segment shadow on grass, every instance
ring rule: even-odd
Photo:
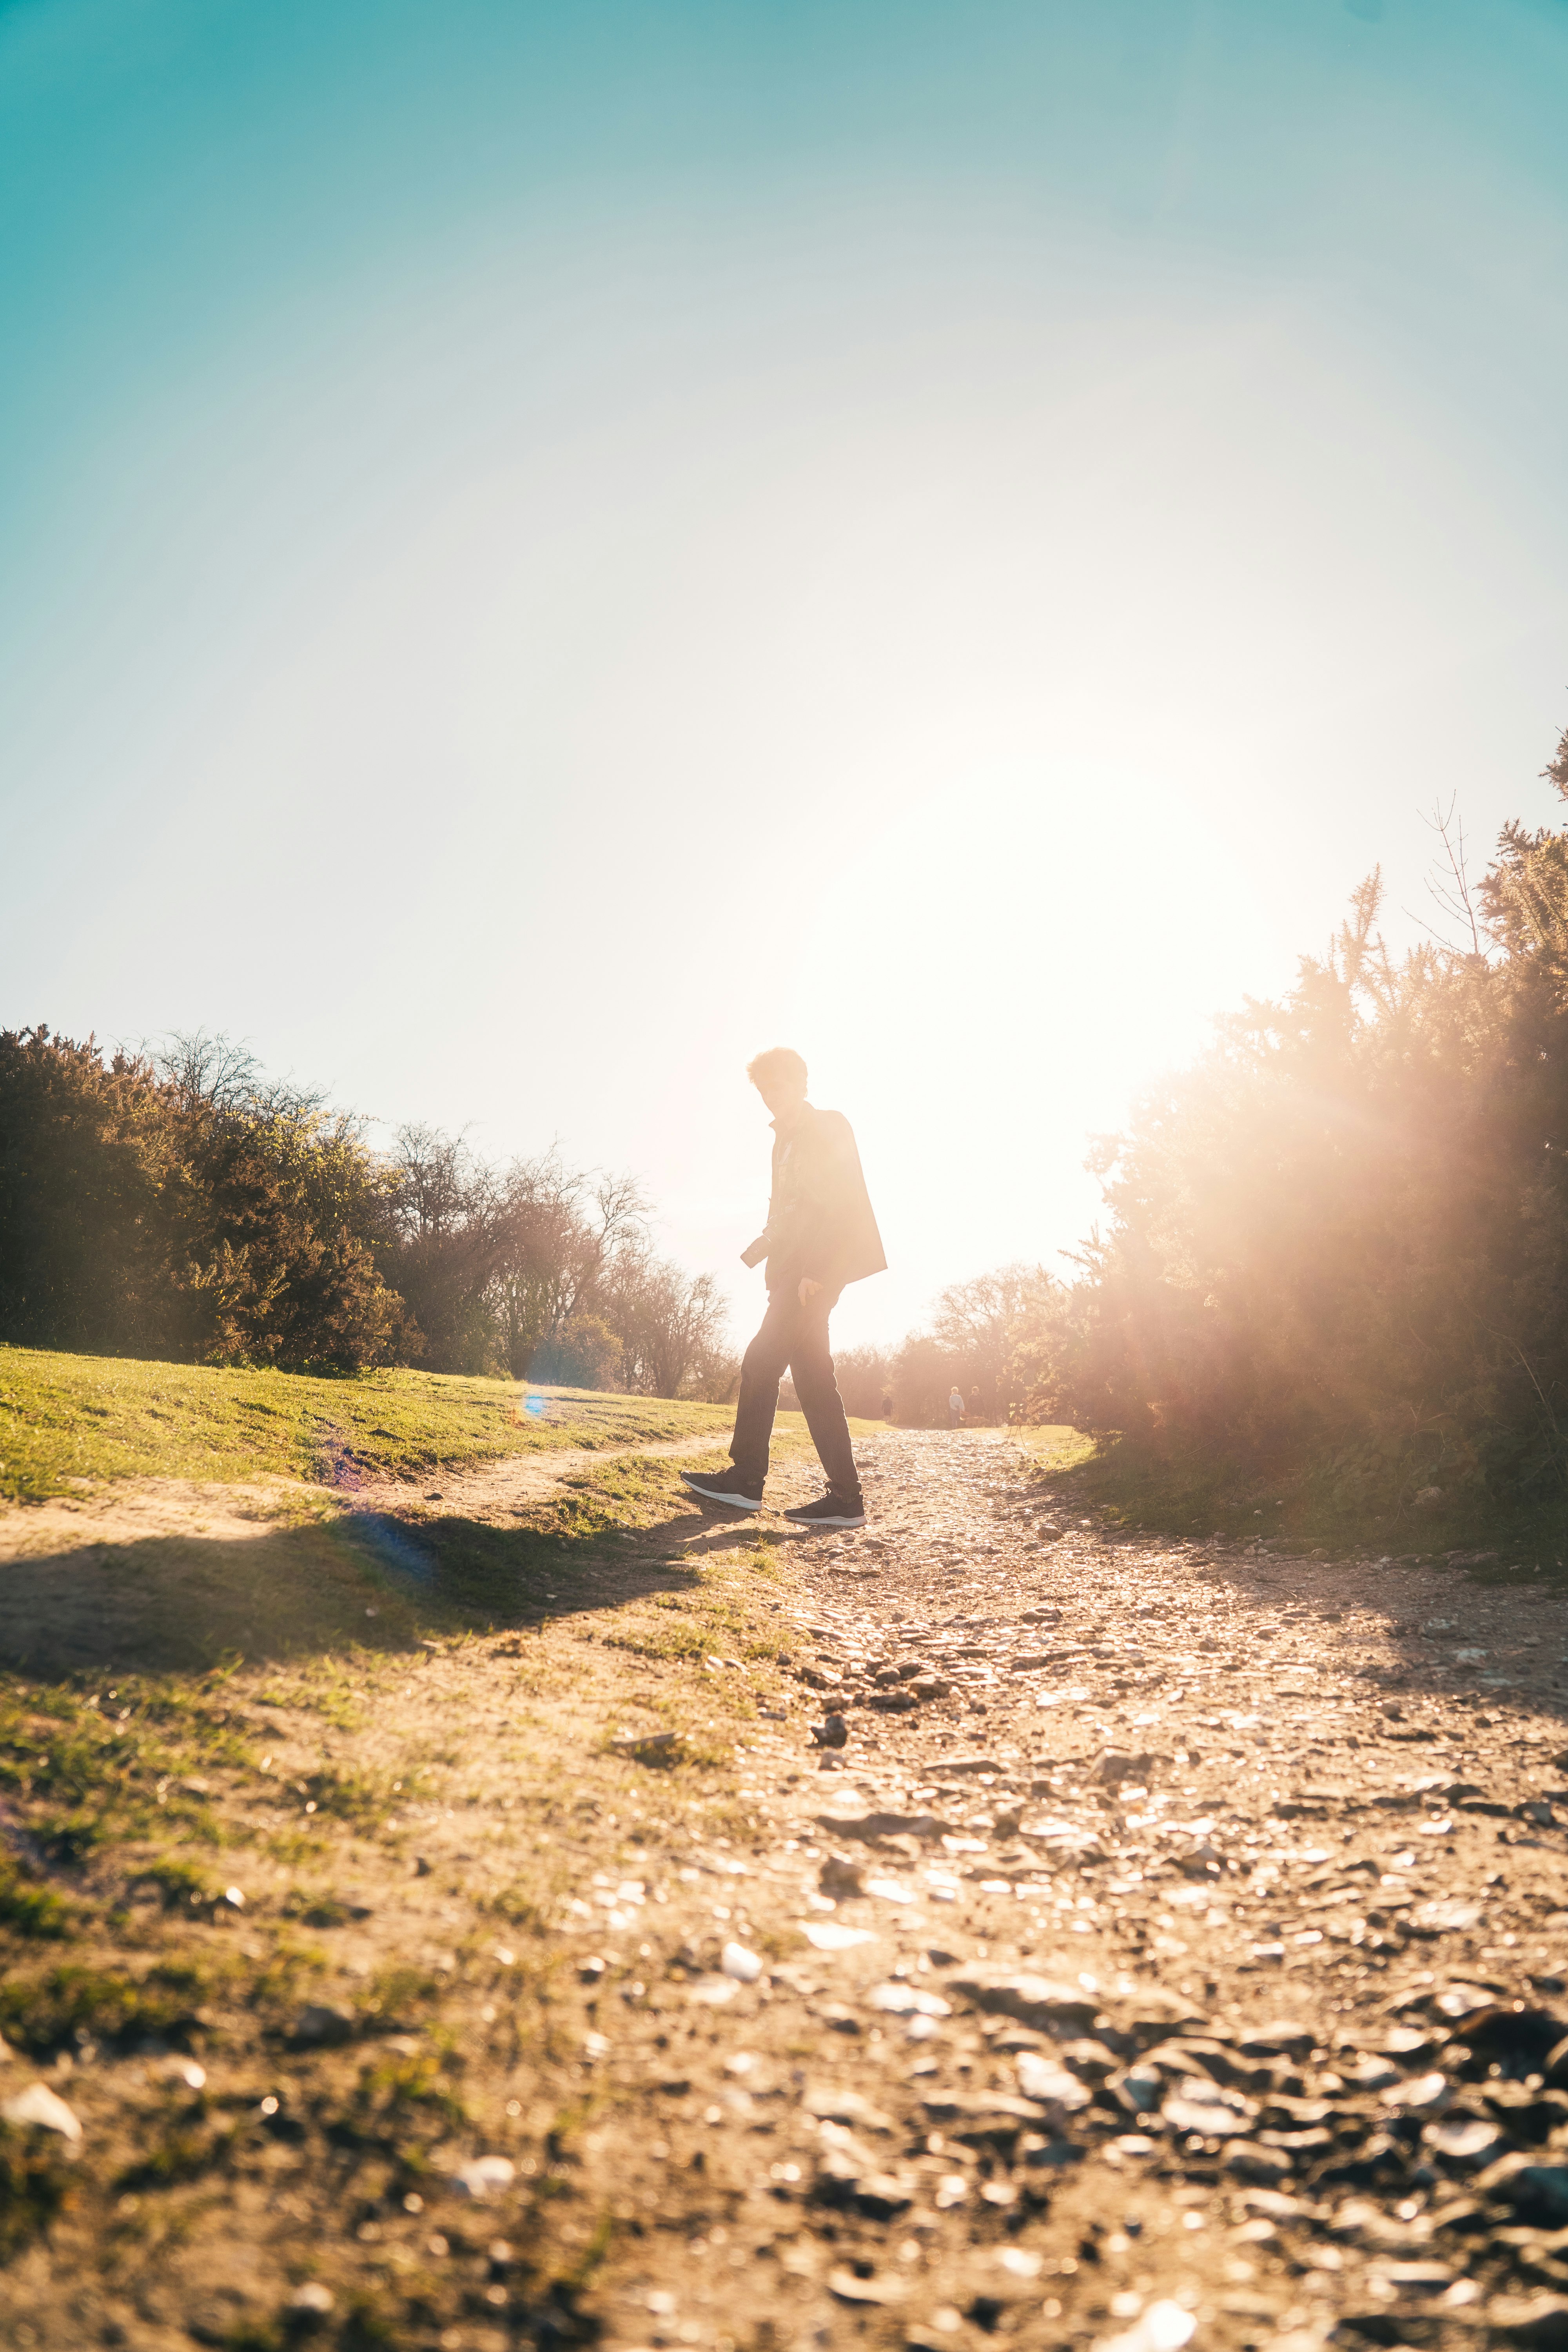
[[[1295,1466],[1268,1465],[1173,1445],[1162,1450],[1112,1436],[1063,1468],[1041,1464],[1030,1482],[1039,1491],[1102,1513],[1105,1521],[1126,1530],[1204,1540],[1216,1534],[1229,1543],[1267,1539],[1286,1558],[1321,1549],[1337,1559],[1354,1554],[1436,1565],[1456,1554],[1485,1581],[1552,1580],[1568,1571],[1568,1496],[1508,1497],[1459,1489],[1425,1508],[1402,1491],[1368,1492],[1360,1502],[1346,1503],[1331,1472],[1314,1463]]]
[[[405,1651],[433,1636],[516,1626],[588,1608],[613,1608],[652,1592],[688,1590],[700,1582],[699,1565],[669,1555],[707,1525],[713,1540],[703,1552],[753,1546],[754,1530],[717,1527],[682,1507],[678,1517],[641,1530],[630,1543],[600,1530],[547,1535],[452,1516],[411,1528],[393,1517],[353,1513],[332,1523],[266,1530],[237,1540],[163,1536],[85,1546],[18,1559],[0,1566],[0,1663],[41,1678],[102,1672],[192,1672],[235,1661],[280,1660],[344,1648]]]

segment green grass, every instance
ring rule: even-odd
[[[1016,1433],[1038,1465],[1043,1486],[1076,1508],[1093,1509],[1107,1525],[1195,1538],[1268,1538],[1285,1557],[1321,1550],[1334,1558],[1370,1551],[1394,1558],[1440,1559],[1451,1551],[1495,1551],[1498,1560],[1470,1571],[1481,1581],[1561,1576],[1568,1569],[1568,1512],[1561,1496],[1534,1506],[1489,1496],[1479,1485],[1454,1486],[1437,1507],[1415,1507],[1407,1496],[1410,1477],[1368,1481],[1359,1493],[1349,1494],[1335,1456],[1272,1466],[1173,1445],[1144,1449],[1113,1435],[1096,1444],[1069,1432],[1031,1430]]]
[[[524,2162],[502,2213],[430,2218],[467,2254],[501,2230],[517,2247],[508,2284],[537,2308],[616,2251],[604,2226],[607,2174],[584,2130],[606,2094],[582,2088],[583,2032],[647,1960],[613,1960],[602,2011],[577,1974],[584,1927],[566,1909],[595,1870],[660,1875],[703,1837],[751,1846],[774,1833],[735,1773],[758,1705],[778,1703],[788,1549],[765,1529],[686,1549],[703,1518],[651,1440],[696,1429],[721,1457],[728,1412],[576,1397],[524,1444],[595,1442],[601,1454],[514,1516],[469,1516],[453,1479],[441,1504],[423,1504],[423,1480],[393,1513],[354,1515],[337,1498],[269,1518],[244,1540],[185,1532],[126,1532],[51,1550],[23,1543],[0,1586],[0,2032],[21,2071],[103,2060],[80,2147],[0,2129],[0,2305],[25,2273],[6,2259],[127,2295],[165,2287],[166,2250],[226,2210],[238,2245],[266,2235],[251,2187],[280,2166],[310,2214],[299,2260],[334,2294],[333,2344],[402,2346],[472,2329],[473,2266],[418,2260],[384,2273],[377,2234],[413,2199],[442,2196],[454,2155],[501,2149]],[[363,1397],[370,1385],[72,1362],[71,1377],[168,1382],[216,1412],[257,1384],[290,1397]],[[409,1408],[483,1432],[487,1384],[405,1379]],[[300,2271],[268,2273],[267,2301],[224,2340],[279,2352],[299,2335],[284,2300]],[[317,2000],[352,2011],[356,2028],[341,2047],[298,2043],[300,2008]],[[427,1877],[441,1954],[424,1957],[402,1917],[411,1872]],[[809,1441],[797,1415],[780,1417],[780,1463],[798,1478]],[[153,1463],[168,1471],[192,1441],[174,1412]]]
[[[30,1501],[67,1492],[78,1484],[146,1475],[232,1482],[272,1475],[337,1486],[358,1475],[415,1477],[502,1456],[574,1447],[599,1449],[728,1431],[730,1407],[520,1386],[512,1382],[394,1369],[339,1379],[57,1353],[0,1345],[0,1496]],[[519,1411],[523,1395],[543,1402],[542,1412]]]

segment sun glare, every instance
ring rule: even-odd
[[[1172,780],[1063,767],[1053,774],[975,776],[963,789],[931,796],[867,841],[823,902],[793,977],[781,986],[777,1029],[807,1054],[816,1099],[841,1106],[853,1117],[884,1218],[891,1273],[846,1299],[841,1314],[869,1329],[920,1310],[899,1268],[942,1263],[950,1280],[991,1262],[1071,1244],[1091,1223],[1099,1193],[1080,1167],[1088,1135],[1118,1123],[1139,1084],[1201,1043],[1238,966],[1272,983],[1292,968],[1259,915],[1226,840]]]

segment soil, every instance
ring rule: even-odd
[[[733,2347],[1114,2344],[1123,2352],[1220,2346],[1555,2344],[1568,2335],[1568,1937],[1563,1597],[1554,1590],[1479,1587],[1464,1568],[1296,1559],[1110,1533],[995,1432],[885,1432],[861,1447],[870,1519],[864,1533],[800,1539],[672,1504],[516,1632],[439,1645],[363,1675],[364,1713],[325,1732],[304,1681],[279,1694],[238,1678],[236,1708],[267,1725],[274,1784],[321,1767],[371,1775],[439,1736],[452,1760],[401,1813],[323,1859],[340,1910],[311,2000],[336,2008],[335,2026],[213,2004],[153,2045],[65,2049],[46,2074],[83,2123],[83,2193],[11,2263],[0,2342],[22,2345],[381,2344],[479,2352],[572,2343]],[[775,1635],[783,1668],[715,1646],[661,1663],[653,1633],[676,1622],[700,1566]],[[196,2137],[221,2108],[233,2126],[221,2164],[134,2184],[123,2152],[177,2110]],[[424,2094],[419,2150],[348,2126],[396,2067],[447,2069],[451,2110]],[[243,1920],[203,1931],[266,1957],[272,1916],[306,1866],[255,1863]],[[427,2012],[367,1998],[394,1960],[437,1984]],[[235,1773],[230,1801],[258,1836],[284,1790]],[[0,2071],[0,2105],[41,2072],[20,2058]],[[469,1511],[485,1497],[444,1479],[442,1507]],[[792,1465],[779,1499],[812,1487]]]
[[[413,1489],[404,1481],[369,1478],[342,1465],[331,1486],[281,1478],[224,1482],[147,1476],[95,1486],[84,1480],[81,1493],[37,1503],[0,1503],[0,1563],[91,1545],[113,1546],[168,1536],[226,1541],[251,1539],[279,1523],[339,1504],[353,1512],[406,1511],[415,1501],[442,1500],[450,1514],[499,1525],[559,1487],[563,1479],[621,1459],[658,1459],[713,1452],[711,1433],[686,1438],[593,1449],[570,1448],[498,1458],[473,1468],[437,1473],[437,1486]]]

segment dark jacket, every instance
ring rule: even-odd
[[[748,1266],[765,1259],[769,1291],[807,1276],[836,1294],[847,1284],[885,1269],[887,1263],[849,1122],[839,1113],[806,1104],[786,1133],[775,1132],[772,1165],[772,1192],[767,1227],[742,1256]]]

